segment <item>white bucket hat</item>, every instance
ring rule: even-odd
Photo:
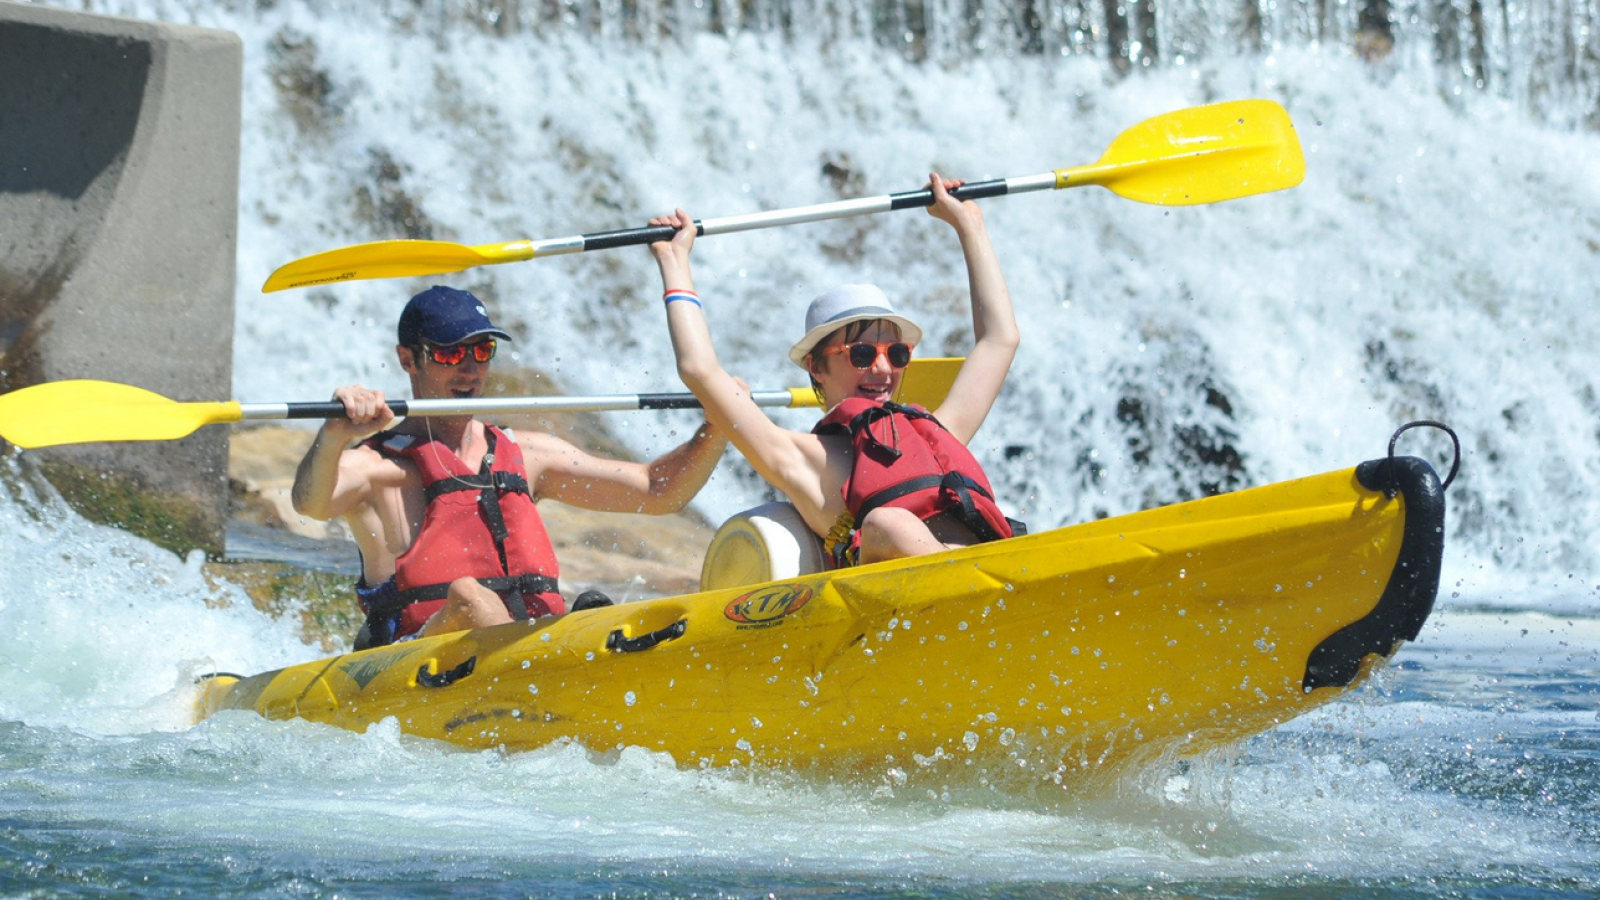
[[[804,367],[804,361],[818,342],[831,333],[854,322],[880,319],[889,321],[899,326],[901,339],[907,343],[914,345],[920,342],[922,334],[920,327],[895,311],[885,293],[875,285],[863,284],[846,284],[825,292],[812,301],[807,311],[805,321],[806,333],[790,350],[789,357],[796,364]]]

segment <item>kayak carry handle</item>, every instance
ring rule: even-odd
[[[687,624],[686,619],[681,619],[666,627],[635,638],[627,638],[621,629],[613,630],[608,636],[606,644],[607,649],[619,652],[635,652],[647,650],[665,641],[681,637],[686,631]]]
[[[1441,430],[1450,437],[1453,445],[1453,461],[1451,467],[1440,488],[1441,492],[1448,489],[1458,473],[1461,460],[1461,447],[1459,438],[1454,430],[1442,422],[1434,420],[1419,420],[1405,424],[1395,431],[1389,442],[1387,459],[1394,460],[1396,445],[1401,435],[1408,430],[1420,427],[1429,427]],[[1394,491],[1390,490],[1389,495],[1394,497]]]
[[[477,657],[473,656],[451,670],[435,673],[428,670],[433,661],[423,664],[419,669],[417,675],[418,686],[430,688],[442,688],[450,685],[469,675],[474,671]]]

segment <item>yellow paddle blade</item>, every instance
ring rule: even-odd
[[[442,241],[391,240],[361,244],[327,251],[298,259],[280,267],[269,276],[262,289],[266,293],[287,289],[354,280],[391,278],[453,273],[472,267],[531,259],[533,254],[532,242],[526,241],[470,246]]]
[[[787,389],[791,397],[787,408],[815,408],[821,406],[821,401],[815,390],[809,387],[795,387]]]
[[[1306,165],[1293,124],[1283,106],[1268,100],[1243,100],[1185,109],[1151,118],[1126,130],[1114,140],[1097,163],[1087,166],[1056,170],[1056,188],[1099,184],[1126,198],[1145,203],[1173,206],[1205,204],[1295,187],[1303,180]]]
[[[185,437],[203,425],[241,421],[242,413],[238,402],[180,403],[144,389],[116,383],[88,380],[68,380],[40,384],[0,395],[0,438],[25,449],[94,442],[171,440]]]
[[[966,358],[921,358],[912,360],[903,374],[899,391],[896,398],[898,402],[916,404],[928,409],[935,409],[944,401]],[[788,389],[791,396],[789,408],[816,408],[823,404],[811,387],[796,387]]]
[[[929,358],[913,360],[904,373],[897,397],[899,402],[915,404],[930,410],[935,409],[943,403],[964,363],[966,358]]]

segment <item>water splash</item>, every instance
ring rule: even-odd
[[[295,638],[289,621],[274,621],[256,611],[239,588],[207,580],[198,551],[185,560],[121,531],[83,521],[15,454],[0,460],[0,635],[0,720],[115,734],[187,728],[193,719],[189,686],[194,676],[217,666],[220,655],[231,665],[254,671],[318,655]]]

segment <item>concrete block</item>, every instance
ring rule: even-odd
[[[51,380],[86,378],[131,383],[179,401],[230,398],[237,224],[242,45],[232,32],[69,12],[0,0],[0,391]],[[75,506],[92,518],[127,526],[175,550],[222,551],[227,513],[227,429],[212,427],[176,442],[85,445],[28,452]]]

